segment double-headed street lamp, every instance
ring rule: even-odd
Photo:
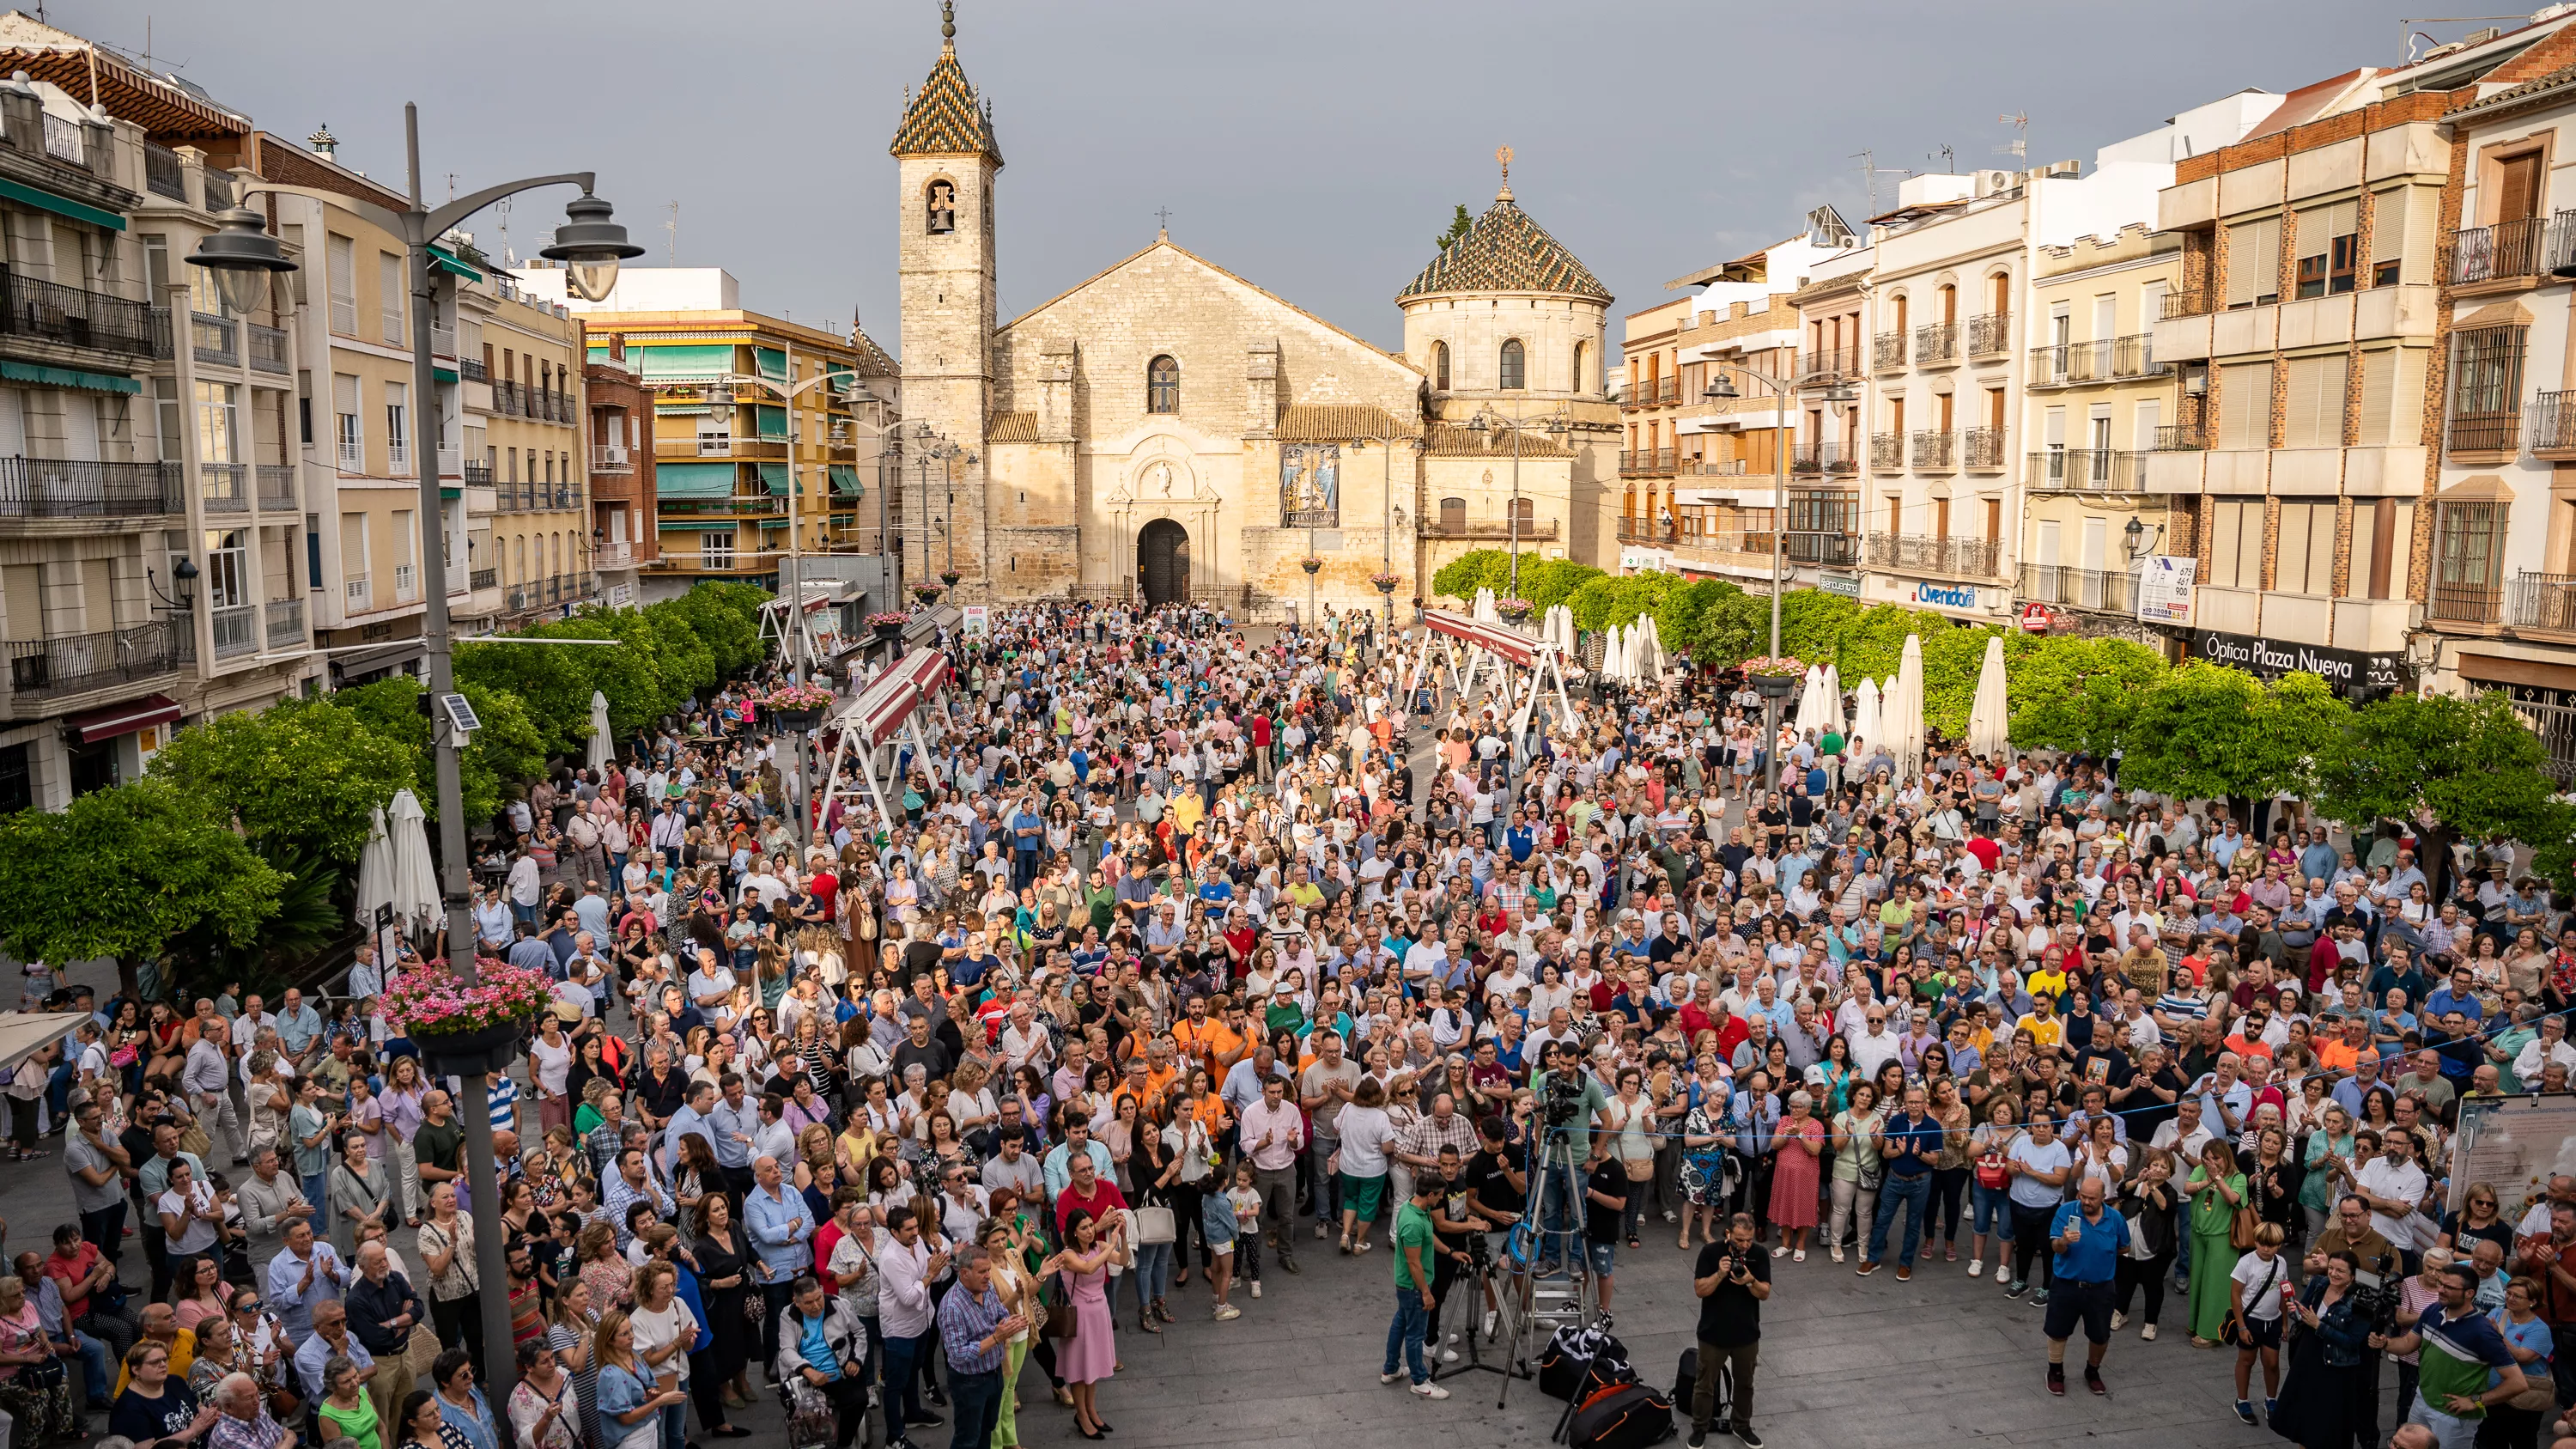
[[[1768,655],[1779,657],[1786,526],[1786,490],[1791,433],[1789,419],[1791,405],[1804,389],[1820,389],[1820,399],[1838,407],[1858,401],[1858,390],[1837,371],[1822,371],[1783,379],[1740,364],[1711,364],[1711,379],[1701,398],[1713,403],[1736,399],[1742,395],[1729,376],[1737,373],[1774,394],[1779,399],[1775,450],[1775,487]],[[1770,734],[1775,733],[1778,702],[1766,696],[1766,749],[1770,757],[1768,788],[1777,789],[1780,760]]]
[[[1377,443],[1382,454],[1382,575],[1393,575],[1391,553],[1393,536],[1405,513],[1394,504],[1392,494],[1392,462],[1398,443],[1420,447],[1421,439],[1414,433],[1391,432],[1386,434],[1368,433],[1356,434],[1351,440],[1354,451],[1366,443]],[[1387,634],[1391,640],[1394,633],[1393,588],[1387,587],[1380,590],[1385,598]]]
[[[1509,596],[1518,597],[1518,553],[1520,518],[1520,480],[1521,440],[1523,433],[1534,427],[1545,432],[1552,443],[1562,441],[1571,427],[1571,416],[1561,405],[1542,415],[1505,415],[1487,403],[1466,424],[1489,447],[1498,431],[1508,431],[1512,440],[1511,501],[1508,523],[1510,558]]]
[[[793,348],[786,353],[790,382],[783,385],[759,375],[736,376],[708,384],[703,397],[712,420],[729,426],[735,407],[733,388],[752,385],[780,399],[786,408],[786,442],[788,551],[780,592],[788,601],[792,612],[787,653],[793,676],[801,680],[810,661],[803,659],[803,609],[799,501],[796,450],[798,443],[795,403],[800,396],[838,380],[850,386],[826,394],[847,404],[856,397],[856,374],[848,369],[827,369],[801,382],[793,381]]]
[[[948,472],[949,465],[960,459],[972,465],[976,456],[933,430],[927,421],[916,420],[910,430],[898,430],[900,436],[910,438],[920,484],[923,557],[922,566],[925,577],[929,572],[931,514],[928,505],[927,471],[933,461],[939,462],[948,481],[945,496],[949,514],[953,515],[953,475]],[[948,535],[948,573],[954,573],[954,524],[943,518],[943,529]]]
[[[622,260],[643,254],[613,217],[611,204],[593,195],[595,172],[568,173],[525,179],[480,190],[432,209],[423,204],[417,105],[405,105],[410,206],[398,211],[349,195],[265,182],[250,183],[243,191],[298,195],[353,211],[405,241],[413,308],[413,388],[426,405],[413,410],[421,495],[419,511],[426,596],[423,629],[430,695],[441,699],[454,693],[444,541],[444,514],[436,461],[441,430],[431,351],[436,295],[430,264],[430,244],[487,206],[516,193],[553,185],[577,185],[583,194],[566,205],[566,221],[540,255],[564,264],[570,290],[585,301],[604,301],[614,286]],[[478,978],[466,865],[468,852],[460,767],[463,738],[449,709],[433,709],[434,772],[440,836],[440,878],[452,969],[469,986]],[[298,269],[256,210],[230,210],[187,261],[210,271],[227,304],[244,316],[259,305],[269,276]],[[480,1280],[498,1289],[506,1284],[505,1239],[484,1076],[466,1071],[460,1108],[477,1229],[476,1256]],[[483,1294],[484,1381],[501,1397],[516,1380],[506,1291]]]

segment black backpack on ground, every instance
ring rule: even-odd
[[[1674,1436],[1676,1425],[1673,1403],[1649,1386],[1631,1383],[1605,1387],[1579,1403],[1569,1422],[1566,1441],[1572,1449],[1646,1449]]]
[[[1637,1381],[1623,1344],[1605,1330],[1569,1324],[1557,1329],[1540,1358],[1537,1381],[1541,1391],[1552,1397],[1580,1402],[1600,1387]]]
[[[1695,1412],[1695,1392],[1700,1369],[1700,1359],[1697,1346],[1682,1350],[1671,1395],[1671,1403],[1675,1413],[1686,1420]],[[1718,1378],[1716,1399],[1713,1407],[1712,1424],[1719,1425],[1726,1422],[1731,1412],[1732,1395],[1731,1364],[1721,1359],[1715,1370]]]

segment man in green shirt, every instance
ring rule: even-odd
[[[1426,1172],[1415,1180],[1412,1194],[1398,1210],[1394,1235],[1394,1281],[1398,1306],[1389,1326],[1381,1384],[1392,1384],[1401,1373],[1409,1376],[1411,1392],[1427,1399],[1446,1399],[1450,1392],[1431,1382],[1425,1356],[1425,1340],[1430,1325],[1427,1306],[1431,1291],[1435,1232],[1429,1212],[1447,1189],[1439,1175]]]

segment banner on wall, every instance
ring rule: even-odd
[[[1282,445],[1280,452],[1281,526],[1292,528],[1338,528],[1338,475],[1339,447],[1338,443]]]
[[[2193,600],[2198,562],[2196,558],[2155,555],[2141,561],[2138,576],[2136,617],[2140,622],[2189,626],[2193,619]]]

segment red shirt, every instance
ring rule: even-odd
[[[1992,872],[1997,868],[2000,859],[2001,847],[1995,840],[1981,835],[1970,838],[1965,848],[1976,857],[1985,871]]]
[[[827,920],[836,917],[836,902],[839,883],[835,875],[826,869],[815,873],[809,880],[808,890]]]
[[[1078,1209],[1085,1211],[1095,1223],[1102,1223],[1105,1237],[1105,1215],[1112,1210],[1127,1208],[1128,1204],[1112,1180],[1096,1176],[1093,1194],[1088,1198],[1081,1197],[1070,1184],[1058,1197],[1055,1210],[1056,1224],[1060,1239],[1064,1236],[1071,1211]]]
[[[100,1260],[100,1251],[96,1245],[83,1241],[74,1257],[66,1259],[58,1252],[50,1254],[44,1259],[44,1272],[59,1281],[64,1297],[65,1322],[75,1321],[88,1311],[88,1296],[71,1297],[72,1286],[87,1280]]]

